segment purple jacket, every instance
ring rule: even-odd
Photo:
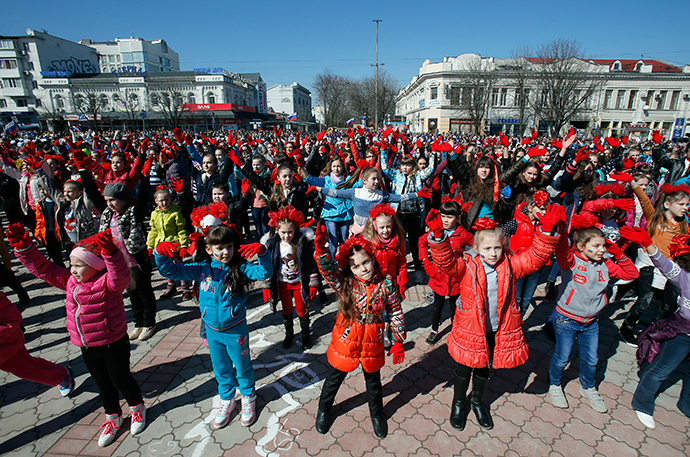
[[[118,249],[113,256],[103,256],[106,266],[106,270],[98,273],[87,282],[79,283],[71,274],[69,269],[57,266],[45,258],[32,243],[28,248],[21,250],[15,248],[15,255],[36,277],[47,282],[52,286],[66,291],[66,322],[71,342],[78,347],[94,347],[106,345],[117,341],[126,334],[127,328],[123,297],[123,293],[130,283],[130,271],[122,254]]]

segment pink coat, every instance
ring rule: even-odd
[[[0,292],[0,365],[12,357],[19,349],[23,348],[25,340],[24,335],[21,329],[22,315],[15,305],[8,300],[4,293]]]
[[[32,243],[28,248],[21,250],[15,249],[15,255],[36,277],[47,282],[52,286],[66,291],[66,322],[71,342],[78,347],[94,347],[106,345],[117,341],[126,334],[127,328],[123,297],[123,293],[130,283],[130,271],[122,254],[118,249],[113,256],[103,256],[107,270],[98,273],[87,282],[79,283],[71,274],[69,269],[57,266],[45,258]]]

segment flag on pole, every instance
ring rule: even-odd
[[[354,125],[355,121],[355,119],[354,118],[350,118],[347,122],[346,124],[347,126]]]
[[[17,133],[18,126],[17,124],[17,120],[13,117],[12,120],[4,126],[4,132],[7,134],[12,135],[16,135]]]
[[[289,122],[297,120],[297,114],[296,112],[287,118],[288,123]]]

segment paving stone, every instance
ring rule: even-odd
[[[592,456],[595,450],[583,442],[575,439],[568,435],[563,434],[557,439],[554,442],[551,446],[553,450],[561,456],[576,456],[581,457]]]
[[[615,440],[607,436],[603,438],[603,442],[597,444],[596,449],[597,452],[607,456],[608,457],[636,457],[638,454],[638,452],[630,447],[626,444]]]
[[[519,456],[546,456],[553,448],[540,440],[535,438],[524,432],[520,432],[516,437],[511,440],[508,446],[511,450],[516,452]]]

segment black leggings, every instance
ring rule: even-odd
[[[82,354],[86,367],[96,383],[106,414],[122,414],[118,391],[122,393],[129,406],[140,405],[143,401],[139,385],[133,377],[130,371],[130,342],[126,333],[122,338],[111,344],[96,347],[82,348]]]
[[[445,297],[435,292],[434,293],[434,299],[432,307],[432,331],[438,331],[442,315],[442,313],[445,303]],[[456,311],[456,303],[459,295],[452,295],[449,299],[450,306],[451,310],[451,324]]]
[[[135,325],[135,327],[153,327],[156,322],[156,299],[153,290],[151,281],[152,275],[152,263],[145,249],[142,254],[136,254],[135,259],[139,263],[139,267],[129,269],[135,286],[128,288]]]
[[[325,380],[319,402],[319,410],[326,412],[330,412],[339,388],[345,379],[348,373],[330,366],[330,370]],[[368,373],[363,370],[369,403],[370,413],[373,416],[383,416],[383,394],[380,374],[380,370],[373,373]]]
[[[413,260],[414,270],[419,271],[423,268],[419,258],[418,242],[423,233],[421,227],[421,217],[420,213],[404,213],[398,212],[397,216],[405,231],[410,244],[410,247]]]
[[[462,364],[459,364],[458,368],[456,368],[455,373],[456,376],[462,378],[469,378],[474,371],[474,376],[477,377],[488,379],[490,375],[490,370],[488,364],[486,367],[478,368],[472,368]],[[490,366],[493,355],[493,353],[495,346],[495,332],[488,332],[487,335],[488,350],[490,357],[489,364]]]

